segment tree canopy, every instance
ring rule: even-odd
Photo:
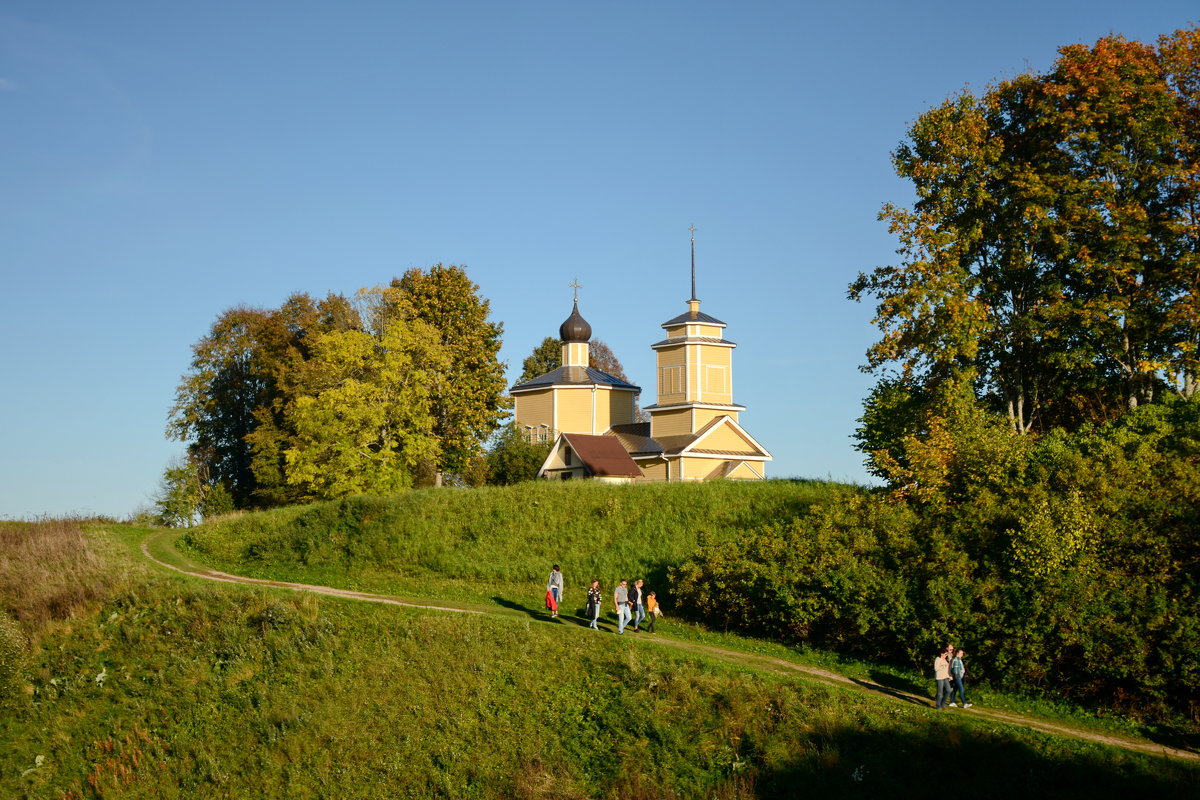
[[[1013,430],[1021,433],[1109,420],[1166,394],[1193,395],[1200,359],[1200,30],[1192,28],[1161,37],[1156,47],[1109,35],[1092,46],[1064,46],[1049,72],[1024,74],[990,87],[981,97],[965,91],[918,117],[893,157],[897,173],[912,182],[917,198],[911,207],[886,205],[880,215],[899,240],[900,263],[860,274],[848,290],[852,299],[876,298],[876,323],[884,335],[869,349],[867,367],[885,379],[871,400],[936,396],[943,383],[962,383],[989,407],[1006,414]],[[890,434],[867,430],[867,440]]]
[[[400,490],[439,469],[459,468],[479,454],[503,414],[503,365],[497,361],[502,326],[487,320],[488,305],[460,267],[438,265],[428,271],[410,270],[387,287],[360,291],[353,300],[334,293],[319,302],[302,293],[292,296],[278,309],[235,308],[223,313],[195,348],[190,372],[184,376],[169,415],[168,436],[188,442],[189,458],[204,483],[225,487],[236,507],[267,507],[315,499]]]
[[[446,354],[444,365],[428,374],[433,390],[431,397],[435,433],[440,443],[440,453],[434,461],[438,470],[462,470],[472,456],[479,453],[506,413],[504,364],[498,360],[503,328],[501,323],[489,321],[490,303],[479,294],[479,287],[468,278],[464,267],[439,263],[427,270],[411,269],[391,282],[411,319],[431,326]]]

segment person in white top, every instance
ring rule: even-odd
[[[563,575],[558,564],[554,564],[548,579],[547,590],[553,597],[555,606],[553,610],[552,617],[558,617],[557,606],[562,602],[563,590]]]

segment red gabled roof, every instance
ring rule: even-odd
[[[563,437],[591,473],[596,476],[620,476],[643,477],[643,473],[632,459],[619,440],[613,436],[564,433]]]

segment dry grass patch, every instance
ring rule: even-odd
[[[0,604],[0,610],[16,618],[29,633],[42,629],[50,620],[71,618],[88,605],[106,597],[112,588],[111,569],[107,569],[101,557],[93,549],[77,520],[56,520],[36,523],[0,523]]]

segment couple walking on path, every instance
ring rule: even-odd
[[[966,655],[963,649],[956,649],[950,644],[936,656],[934,663],[935,680],[937,685],[935,707],[940,710],[947,706],[956,707],[954,699],[957,694],[962,708],[969,708],[973,705],[967,701],[964,682],[966,673],[962,658]]]

